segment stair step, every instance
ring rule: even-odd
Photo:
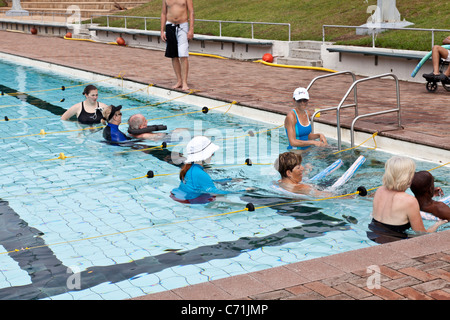
[[[321,56],[321,52],[320,50],[304,49],[291,49],[290,57],[294,58],[305,59],[316,60],[320,60]]]
[[[316,50],[320,50],[322,45],[322,41],[315,41],[309,40],[305,40],[303,41],[299,41],[295,43],[293,48],[296,49],[303,49]]]
[[[290,65],[299,66],[305,66],[320,67],[324,66],[322,60],[316,60],[304,59],[285,57],[280,57],[276,60],[278,64]]]

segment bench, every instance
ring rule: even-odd
[[[253,59],[262,57],[263,54],[271,51],[274,41],[269,40],[218,36],[195,34],[189,46],[191,52],[208,53],[231,58],[244,59]],[[98,26],[89,26],[88,29],[91,32],[95,32],[96,36],[102,41],[113,41],[119,36],[123,36],[127,44],[134,46],[141,46],[161,50],[165,50],[165,45],[160,38],[160,31],[122,28]]]
[[[375,56],[375,65],[378,65],[378,57],[401,58],[408,60],[416,60],[420,61],[426,54],[404,53],[396,52],[387,50],[383,50],[369,49],[365,50],[360,48],[353,48],[337,47],[335,48],[331,47],[326,49],[330,52],[335,52],[339,53],[339,61],[342,61],[341,57],[342,53],[357,54],[361,54],[367,56]]]

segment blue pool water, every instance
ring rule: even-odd
[[[283,129],[213,110],[206,114],[199,112],[200,107],[147,95],[144,91],[129,94],[127,90],[98,83],[100,102],[123,105],[123,121],[136,112],[143,113],[154,124],[166,124],[169,130],[186,127],[189,136],[204,134],[210,136],[222,149],[215,155],[208,171],[214,179],[239,178],[238,182],[221,186],[229,190],[239,190],[252,187],[254,191],[233,194],[204,205],[183,205],[169,198],[170,191],[179,184],[179,167],[170,161],[173,153],[181,152],[189,137],[164,149],[157,148],[140,151],[134,148],[113,146],[103,142],[101,129],[89,129],[74,122],[62,122],[58,116],[72,105],[82,100],[82,90],[89,81],[3,61],[0,65],[1,75],[0,118],[8,117],[9,121],[0,122],[2,190],[0,196],[0,299],[125,299],[245,273],[375,245],[365,237],[371,211],[371,198],[353,197],[342,199],[292,202],[272,189],[270,184],[279,177],[272,164],[280,152],[284,152],[287,144]],[[362,153],[368,160],[350,181],[335,192],[341,194],[354,192],[358,186],[375,187],[380,185],[385,161],[391,154],[360,148],[335,155],[329,149],[314,151],[305,156],[304,164],[311,164],[311,177],[340,157],[344,162],[343,166],[319,184],[323,187],[331,185]],[[435,170],[436,183],[447,195],[450,191],[448,167]],[[417,161],[418,170],[429,170],[437,165]],[[254,212],[242,211],[249,201],[258,208]],[[143,147],[158,147],[158,143],[148,141],[139,143]],[[154,172],[155,178],[145,178],[149,169]],[[56,159],[61,152],[69,158],[64,160]],[[248,157],[255,165],[243,165]],[[248,136],[249,131],[260,134]],[[48,134],[38,135],[42,129]],[[120,127],[126,133],[126,124]]]

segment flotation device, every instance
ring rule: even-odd
[[[333,172],[342,166],[343,162],[341,159],[339,159],[322,171],[310,179],[310,181],[319,180],[325,177]]]
[[[333,190],[341,186],[347,182],[362,165],[366,160],[364,156],[361,155],[343,175],[329,188],[329,190]]]
[[[430,213],[422,211],[420,211],[421,217],[426,220],[432,220],[437,221],[441,220],[441,219],[437,217]],[[438,201],[444,202],[445,204],[450,206],[450,195],[446,197]]]
[[[137,135],[147,133],[151,133],[155,131],[158,131],[167,130],[167,126],[163,125],[151,125],[141,129],[134,129],[128,128],[128,133],[132,134],[133,135]]]
[[[294,193],[284,189],[274,182],[273,184],[272,182],[271,188],[279,194],[284,195],[282,196],[287,196],[288,198],[303,199],[307,200],[308,199],[312,199],[312,197],[305,194]]]

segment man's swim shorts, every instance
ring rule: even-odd
[[[178,25],[173,23],[167,22],[166,27],[166,32],[167,44],[166,49],[165,56],[170,58],[181,57],[189,57],[189,48],[188,43],[187,34],[189,30],[189,26],[188,22],[183,23]]]

